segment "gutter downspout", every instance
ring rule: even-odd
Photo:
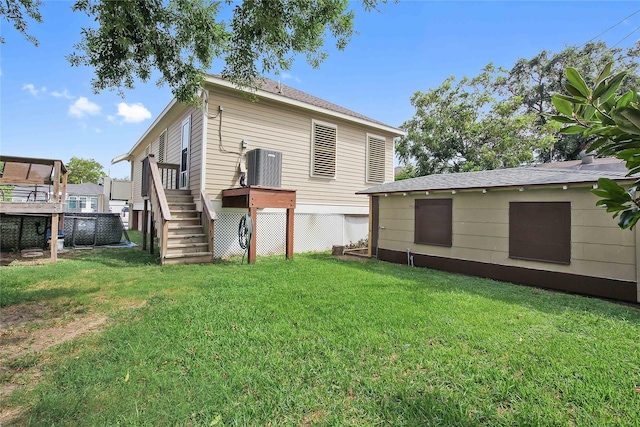
[[[207,147],[208,139],[207,134],[208,124],[208,120],[209,90],[204,90],[203,86],[203,105],[202,132],[201,155],[200,187],[200,191],[206,193],[206,179],[207,157]],[[200,207],[203,209],[205,207]]]

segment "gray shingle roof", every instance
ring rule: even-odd
[[[376,124],[390,127],[394,127],[356,112],[327,101],[278,82],[264,77],[260,89],[266,92],[286,98],[329,110],[335,112],[340,113]],[[223,79],[221,75],[212,74],[212,76],[219,79]]]
[[[368,194],[442,190],[483,189],[506,187],[520,187],[585,183],[595,183],[600,178],[608,178],[616,180],[633,179],[626,176],[626,172],[610,171],[565,169],[560,167],[546,168],[527,166],[523,167],[482,171],[431,175],[387,183],[358,192],[357,194]]]
[[[84,183],[80,184],[67,184],[66,194],[70,195],[99,195],[104,193],[103,186],[93,183]]]

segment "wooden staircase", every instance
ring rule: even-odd
[[[161,261],[162,265],[177,264],[211,263],[214,255],[208,249],[207,236],[202,225],[192,194],[189,190],[164,190],[169,207],[171,218],[168,222],[167,244],[165,253],[161,254]]]

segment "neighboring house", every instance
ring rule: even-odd
[[[109,212],[109,203],[108,194],[105,195],[105,188],[101,185],[93,183],[82,183],[80,184],[67,184],[67,201],[66,212],[71,213],[96,213]]]
[[[620,230],[611,215],[603,207],[596,207],[597,197],[590,192],[600,177],[611,178],[623,184],[633,182],[613,161],[602,159],[591,166],[574,162],[486,171],[425,176],[376,186],[357,193],[370,196],[371,228],[370,251],[377,259],[547,288],[632,302],[640,302],[640,289],[637,284],[640,273],[640,230]]]
[[[127,153],[113,159],[114,163],[125,160],[130,162],[133,185],[131,227],[141,230],[144,205],[142,194],[143,160],[151,153],[161,168],[175,165],[176,170],[169,180],[193,195],[197,211],[202,212],[201,190],[208,195],[217,214],[215,233],[214,256],[221,257],[243,253],[237,243],[238,221],[245,209],[222,208],[222,190],[239,187],[246,162],[246,153],[254,148],[281,152],[281,188],[296,190],[297,202],[295,210],[295,251],[324,250],[335,244],[344,244],[364,238],[368,231],[368,197],[354,194],[364,187],[393,180],[394,138],[405,134],[401,130],[266,78],[260,90],[247,94],[217,76],[207,76],[202,94],[203,108],[196,108],[172,101]],[[280,252],[284,242],[283,210],[263,209],[259,212],[257,251],[262,254]]]
[[[105,191],[108,195],[108,211],[110,212],[119,214],[125,229],[129,229],[129,222],[130,218],[129,213],[130,208],[129,203],[132,198],[132,182],[129,180],[121,180],[106,178],[105,177],[103,183]]]
[[[131,199],[131,181],[125,180],[113,180],[108,177],[104,179],[102,184],[89,183],[73,184],[67,184],[67,195],[66,212],[85,213],[102,213],[111,212],[120,214],[123,208],[128,207],[129,200]]]

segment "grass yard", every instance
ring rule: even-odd
[[[258,258],[258,264],[241,266],[239,260],[212,265],[158,267],[141,249],[85,251],[52,265],[3,267],[0,271],[2,312],[31,312],[31,322],[2,332],[0,346],[9,346],[12,338],[67,325],[81,325],[107,315],[99,330],[39,351],[23,351],[4,357],[3,386],[26,384],[4,395],[0,404],[6,420],[15,425],[52,426],[158,426],[351,425],[554,426],[640,426],[640,309],[604,301],[373,261],[346,261],[323,254],[298,255],[289,262],[280,257]]]

